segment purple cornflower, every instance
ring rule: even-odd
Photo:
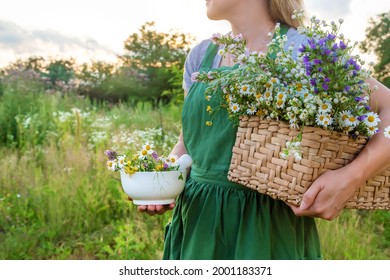
[[[362,116],[358,116],[358,120],[361,121],[362,121],[367,118],[367,115],[360,115]]]
[[[316,49],[317,48],[317,44],[316,46],[314,39],[310,39],[308,42],[311,49]]]
[[[306,46],[302,44],[300,48],[298,49],[300,53],[301,52],[305,52],[306,50]]]
[[[324,83],[323,82],[322,86],[325,91],[327,91],[329,88],[328,84]]]
[[[170,166],[166,163],[164,163],[163,168],[165,170],[167,170],[169,167]]]
[[[313,78],[310,80],[310,84],[313,86],[316,86],[317,85],[316,80],[317,79]]]
[[[324,80],[324,82],[329,83],[330,81],[331,80],[327,77],[325,77]]]
[[[322,60],[318,59],[315,59],[313,60],[314,64],[318,64],[316,65],[321,64],[322,64]]]
[[[334,40],[336,37],[336,35],[332,34],[328,34],[327,39],[330,40]]]
[[[152,156],[153,159],[157,161],[159,159],[158,155],[156,151],[153,151]]]
[[[350,90],[350,86],[346,85],[348,86],[345,86],[344,90],[345,92],[349,92]]]
[[[111,161],[116,159],[117,155],[117,153],[115,151],[111,150],[107,150],[103,153],[105,153],[109,160],[111,160]]]
[[[339,46],[342,50],[346,49],[347,46],[346,45],[343,41],[340,41]]]
[[[367,105],[365,105],[365,106],[366,110],[372,111],[370,110],[372,109],[371,106]]]
[[[355,97],[355,101],[357,102],[361,102],[365,101],[365,99],[361,97]]]

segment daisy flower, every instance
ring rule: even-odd
[[[241,85],[240,88],[240,93],[243,95],[250,95],[251,93],[251,89],[249,85],[243,84],[245,85]]]
[[[141,159],[141,160],[146,158],[148,154],[148,150],[144,149],[143,148],[140,152],[139,150],[138,158]]]
[[[359,123],[359,122],[358,118],[352,115],[351,115],[345,120],[345,124],[348,126],[354,127],[358,125]]]
[[[368,126],[371,127],[369,126],[373,126],[375,127],[379,124],[380,120],[378,115],[377,114],[373,112],[370,112],[365,115],[368,116],[364,119],[364,123]]]
[[[367,129],[367,133],[368,131],[369,136],[373,136],[374,134],[378,132],[378,131],[377,127],[372,126],[368,126]]]
[[[114,160],[110,160],[108,161],[107,161],[106,165],[109,170],[112,171],[116,171],[117,164],[116,163]]]
[[[328,113],[332,110],[332,106],[330,102],[326,102],[321,104],[320,104],[319,108],[319,112],[322,113]]]
[[[118,167],[121,168],[125,165],[125,161],[126,157],[125,155],[120,155],[122,156],[118,156],[117,159],[118,160],[117,163]]]
[[[254,115],[256,112],[256,107],[252,105],[253,106],[250,106],[247,110],[247,114],[250,115]]]
[[[178,157],[175,155],[170,155],[165,159],[167,160],[165,160],[168,165],[169,166],[173,166],[177,165],[177,163]]]
[[[276,107],[279,108],[284,108],[285,103],[283,99],[277,99],[276,103]]]
[[[273,98],[272,93],[272,92],[268,90],[266,91],[265,91],[264,95],[266,100],[272,101]]]
[[[332,118],[328,115],[324,113],[319,113],[318,115],[317,113],[316,119],[316,123],[321,126],[327,127],[328,126],[332,123]]]
[[[230,108],[233,113],[237,113],[240,109],[240,107],[238,103],[231,103],[230,106]]]
[[[153,152],[154,145],[149,143],[146,143],[143,147],[142,145],[142,150],[146,150],[148,154],[152,154]]]
[[[384,133],[385,137],[390,139],[390,126],[389,126],[385,128]]]

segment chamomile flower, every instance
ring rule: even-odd
[[[348,126],[355,127],[359,124],[359,122],[358,118],[352,115],[351,114],[348,118],[348,119],[345,120],[345,124]]]
[[[117,165],[116,161],[112,160],[108,160],[106,164],[107,168],[111,171],[116,171]]]
[[[238,113],[236,112],[240,111],[240,105],[237,103],[231,103],[230,106],[230,110],[234,113]]]
[[[370,136],[371,136],[378,132],[378,131],[377,127],[371,126],[367,126],[367,131],[369,135]]]
[[[146,143],[143,147],[142,145],[142,150],[146,150],[148,154],[152,154],[153,152],[154,145],[149,143]]]
[[[249,85],[245,84],[243,85],[241,85],[240,88],[240,93],[243,95],[250,95],[251,93],[251,87]]]
[[[254,115],[256,112],[256,107],[252,105],[253,106],[250,106],[247,110],[247,114],[250,115]]]
[[[117,164],[119,168],[121,168],[125,165],[125,161],[126,157],[125,155],[120,155],[122,156],[118,156],[117,159]]]
[[[332,110],[332,106],[330,102],[325,102],[321,104],[320,104],[319,108],[319,112],[322,113],[328,113]]]
[[[347,124],[347,121],[352,115],[350,110],[345,110],[339,113],[339,121],[342,125],[342,126],[346,127],[347,126],[351,126]]]
[[[284,100],[282,99],[277,99],[276,102],[276,106],[278,109],[283,108],[284,108],[285,104]]]
[[[385,128],[384,133],[385,137],[390,139],[390,126],[389,126]]]
[[[269,101],[272,101],[273,100],[273,96],[271,91],[267,90],[266,90],[264,94],[265,99]]]
[[[139,150],[138,158],[141,160],[146,158],[149,153],[148,154],[148,150],[144,149],[143,148],[140,152]]]
[[[326,127],[330,125],[332,123],[332,119],[328,114],[324,113],[319,113],[318,115],[317,113],[316,119],[316,123],[320,126]]]
[[[175,155],[169,155],[166,159],[166,163],[170,166],[176,166],[177,164],[178,157]]]
[[[368,116],[364,119],[364,123],[368,126],[372,126],[376,127],[379,124],[380,120],[378,114],[377,114],[373,112],[370,112],[365,115]]]
[[[257,100],[261,100],[262,98],[262,94],[260,92],[256,92],[255,96]]]

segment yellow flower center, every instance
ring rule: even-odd
[[[319,119],[322,121],[325,119],[325,118],[326,117],[321,115]]]
[[[282,99],[278,99],[277,101],[277,105],[281,106],[283,104],[283,100]]]
[[[323,104],[322,107],[323,111],[324,110],[328,109],[328,105],[327,104]]]
[[[146,150],[150,150],[151,148],[151,146],[150,145],[146,145],[145,148]]]
[[[349,121],[353,123],[354,121],[355,123],[356,119],[354,116],[350,116],[352,117],[349,117]]]
[[[343,115],[342,118],[343,121],[347,120],[349,118],[348,115]]]
[[[141,154],[144,156],[147,155],[148,151],[147,153],[147,150],[142,150]]]
[[[300,91],[302,89],[303,85],[302,83],[297,83],[296,86],[297,86],[297,90]]]
[[[283,99],[284,98],[284,94],[283,93],[279,93],[278,96],[279,99]]]
[[[370,122],[374,122],[375,121],[375,117],[371,115],[371,116],[368,117],[368,121]]]
[[[243,86],[242,89],[243,91],[247,91],[248,89],[248,87],[247,86]]]

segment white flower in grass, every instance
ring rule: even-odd
[[[231,103],[230,106],[230,110],[234,113],[236,113],[240,111],[240,107],[238,103]]]
[[[390,126],[389,126],[385,128],[384,133],[385,137],[390,139]]]
[[[380,120],[378,114],[374,113],[375,112],[370,112],[365,115],[368,116],[364,119],[364,123],[368,126],[371,127],[375,127],[379,124]]]

